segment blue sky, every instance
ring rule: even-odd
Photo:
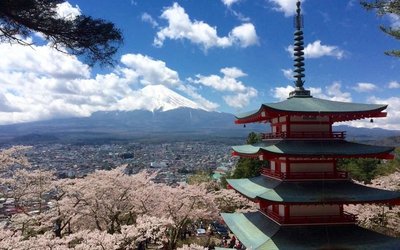
[[[96,111],[107,110],[127,110],[146,108],[146,100],[138,97],[140,89],[148,85],[163,85],[197,103],[205,109],[233,113],[257,109],[261,103],[278,101],[286,98],[294,83],[290,76],[293,62],[289,48],[293,42],[293,17],[296,0],[184,0],[180,1],[152,0],[70,0],[59,8],[60,17],[71,18],[82,13],[114,22],[122,30],[125,41],[115,58],[118,63],[112,68],[88,67],[81,59],[52,51],[46,44],[23,48],[18,45],[0,44],[0,79],[0,124],[5,124],[73,116],[87,116]],[[384,50],[400,48],[400,43],[379,30],[379,24],[400,26],[400,18],[393,16],[379,17],[373,12],[366,12],[356,0],[302,0],[306,52],[306,67],[305,87],[311,89],[313,96],[334,100],[370,103],[389,103],[388,118],[373,123],[351,123],[360,126],[375,126],[400,130],[400,59],[383,55]],[[41,34],[34,34],[30,39],[38,41]]]

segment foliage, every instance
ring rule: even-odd
[[[248,158],[240,158],[233,172],[231,177],[234,178],[247,178],[254,177],[260,175],[260,170],[264,163],[258,159]],[[251,132],[248,136],[246,144],[253,144],[257,143],[261,141],[261,139],[259,135],[253,132]]]
[[[349,172],[351,178],[360,181],[368,183],[377,175],[375,173],[380,163],[380,160],[376,159],[371,159],[357,158],[355,159],[342,159],[338,160],[338,169],[340,170]]]
[[[215,188],[208,188],[212,185],[205,183],[198,183],[194,185],[182,185],[175,188],[162,183],[153,183],[153,176],[144,172],[134,175],[126,175],[123,167],[108,171],[96,171],[83,178],[75,179],[54,180],[54,173],[40,170],[17,169],[12,176],[2,178],[3,196],[12,199],[17,212],[11,219],[9,229],[0,229],[0,249],[43,249],[47,248],[66,249],[70,248],[79,249],[135,249],[137,245],[145,240],[150,240],[154,244],[163,245],[171,249],[175,249],[182,233],[186,228],[188,224],[200,220],[213,220],[218,219],[218,205],[223,204],[221,196],[228,199],[236,199],[237,194],[232,191],[228,193],[215,193]],[[15,152],[11,150],[0,154],[0,159],[7,159],[2,162],[16,164],[22,162],[12,158]]]
[[[380,15],[386,15],[393,16],[396,18],[400,18],[400,0],[376,0],[372,1],[361,1],[361,4],[368,10],[376,10],[379,16]],[[400,27],[398,26],[393,26],[389,27],[381,25],[380,28],[382,31],[396,39],[400,39]],[[388,55],[400,57],[400,50],[391,50],[384,53]]]
[[[195,174],[188,177],[187,183],[191,185],[199,184],[201,183],[210,182],[212,180],[211,175],[211,173],[204,171],[200,171]]]
[[[391,174],[397,171],[400,171],[400,147],[399,147],[395,149],[394,154],[394,159],[392,160],[387,161],[383,161],[378,167],[375,172],[376,175],[379,176],[383,176]]]
[[[60,17],[56,14],[58,5],[64,3],[66,0],[4,0],[0,2],[0,41],[4,42],[17,43],[24,45],[31,45],[31,42],[25,38],[36,32],[40,34],[49,42],[51,46],[60,51],[66,51],[71,54],[80,56],[84,55],[90,64],[97,62],[101,64],[108,64],[112,62],[111,58],[116,52],[122,41],[122,36],[121,31],[114,26],[114,24],[101,19],[94,19],[91,17],[83,15],[79,15],[72,17]]]
[[[394,160],[388,160],[390,161],[385,160],[381,161],[377,159],[365,159],[361,158],[357,159],[342,159],[338,161],[338,169],[341,170],[348,171],[352,179],[359,181],[370,183],[372,179],[374,179],[380,176],[392,174],[400,169],[400,148],[396,148],[394,152],[395,157]]]

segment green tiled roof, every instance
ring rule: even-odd
[[[222,216],[225,222],[231,230],[237,237],[248,249],[259,250],[286,249],[399,249],[400,243],[400,239],[393,238],[353,225],[336,225],[314,226],[291,226],[281,227],[258,211],[244,214],[236,213],[231,214],[223,213]]]
[[[264,108],[276,111],[295,112],[320,113],[348,113],[361,112],[378,111],[386,109],[388,105],[376,104],[369,104],[353,103],[333,101],[310,97],[308,98],[290,98],[281,102],[273,103],[266,103],[261,106],[259,110],[256,110],[236,115],[236,118],[239,119],[245,118],[255,114],[259,112]]]
[[[364,144],[349,142],[342,140],[272,140],[252,145],[247,145],[233,146],[232,148],[236,153],[252,155],[263,152],[275,154],[282,154],[294,156],[322,156],[326,157],[338,155],[345,156],[352,156],[361,155],[365,156],[385,153],[389,153],[395,149],[392,147],[376,146]]]
[[[262,199],[274,202],[293,203],[355,203],[381,201],[389,201],[395,199],[400,199],[400,192],[383,190],[369,187],[355,183],[349,180],[338,180],[310,181],[306,182],[298,181],[283,182],[264,176],[259,176],[254,178],[244,179],[227,179],[228,183],[236,190],[251,199]]]

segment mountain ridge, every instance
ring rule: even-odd
[[[85,140],[100,140],[104,141],[123,140],[127,141],[139,138],[145,141],[148,139],[154,141],[158,139],[164,139],[179,138],[182,140],[190,140],[194,138],[201,139],[207,138],[211,139],[220,138],[241,138],[238,142],[242,143],[250,132],[270,132],[270,126],[267,124],[246,124],[246,127],[241,126],[234,123],[235,118],[233,114],[227,113],[187,108],[179,108],[165,111],[158,110],[152,111],[141,110],[129,111],[99,111],[94,113],[89,117],[80,117],[57,119],[51,120],[0,126],[0,142],[13,144],[18,143],[34,143],[35,141],[49,142],[76,141],[85,142]],[[374,141],[388,137],[400,136],[400,131],[376,128],[372,129],[366,128],[356,128],[343,125],[333,127],[335,131],[347,131],[347,140],[358,141]]]

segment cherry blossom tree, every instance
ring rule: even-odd
[[[2,179],[3,194],[14,199],[16,207],[20,213],[13,216],[11,220],[11,226],[7,229],[0,229],[0,249],[67,249],[72,247],[76,249],[132,249],[145,240],[151,240],[153,244],[164,245],[171,249],[176,249],[177,243],[188,224],[201,220],[206,221],[214,220],[219,218],[219,209],[226,211],[232,211],[236,208],[233,204],[242,208],[249,207],[247,200],[230,190],[220,190],[210,183],[197,183],[193,185],[182,185],[175,187],[153,182],[154,176],[144,172],[133,175],[126,175],[124,166],[108,171],[97,171],[87,175],[83,178],[56,180],[53,172],[47,171],[24,169],[17,169],[12,176]],[[0,159],[4,159],[4,165],[30,165],[25,159],[20,159],[15,154],[19,148],[0,153]]]
[[[399,237],[400,235],[400,206],[391,206],[383,204],[381,205],[369,204],[367,205],[350,205],[345,207],[346,211],[357,215],[357,219],[359,224],[364,227],[386,234]],[[395,173],[385,176],[380,177],[372,181],[372,183],[368,185],[372,187],[390,190],[400,190],[400,172],[395,172]]]

